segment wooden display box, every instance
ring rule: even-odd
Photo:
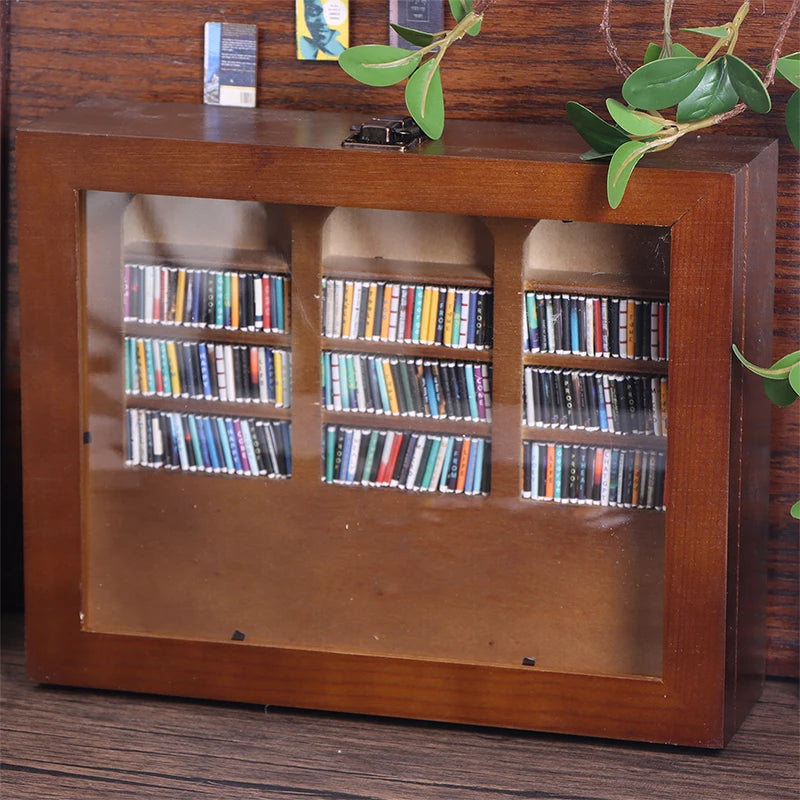
[[[765,556],[769,409],[760,387],[731,360],[731,342],[759,363],[770,360],[777,145],[757,139],[701,138],[640,164],[619,210],[605,203],[605,167],[578,161],[583,144],[565,128],[450,122],[445,137],[408,153],[343,150],[353,116],[156,104],[81,106],[19,131],[19,166],[27,655],[30,678],[45,682],[715,747],[726,744],[759,694],[764,670]]]

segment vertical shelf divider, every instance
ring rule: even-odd
[[[483,219],[494,238],[493,293],[494,313],[492,385],[492,494],[499,499],[519,499],[521,495],[522,475],[522,397],[523,375],[522,351],[523,309],[523,275],[522,264],[524,243],[537,221],[499,218]]]
[[[288,216],[292,231],[291,264],[292,420],[293,477],[309,487],[320,481],[322,444],[321,407],[321,359],[322,341],[321,306],[322,239],[324,222],[333,209],[325,207],[295,206],[289,210]]]

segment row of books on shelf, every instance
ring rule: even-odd
[[[484,438],[371,429],[362,429],[328,424],[324,429],[323,480],[328,483],[395,488],[413,491],[483,495],[488,494],[490,487],[490,441]]]
[[[287,333],[289,328],[289,280],[286,276],[228,270],[197,269],[156,264],[141,264],[125,263],[124,268],[124,286],[123,299],[125,320],[146,323],[172,324],[223,329]]]
[[[420,284],[404,284],[387,282],[323,278],[323,334],[330,338],[436,345],[458,348],[485,349],[491,346],[492,322],[492,294],[488,290]]]
[[[669,323],[668,302],[614,297],[598,297],[530,291],[525,293],[523,346],[526,351],[532,353],[542,352],[581,355],[593,357],[615,357],[663,361],[668,359]]]
[[[480,421],[491,421],[491,368],[488,364],[424,359],[401,358],[378,355],[355,354],[325,351],[322,355],[323,404],[328,410]]]
[[[558,502],[651,509],[663,509],[666,465],[666,454],[661,452],[610,447],[544,443],[526,440],[523,444],[523,498]]]
[[[291,456],[290,423],[285,421],[252,419],[127,408],[126,413],[126,464],[133,466],[248,476],[287,477],[291,474]]]
[[[533,426],[594,430],[622,434],[644,434],[667,436],[667,378],[662,376],[630,375],[625,374],[536,367],[528,366],[524,372],[524,423]]]
[[[291,403],[291,355],[289,351],[258,345],[240,345],[195,341],[166,340],[141,337],[126,337],[124,349],[125,357],[125,390],[129,394],[192,398],[234,402],[253,402],[270,403],[278,407],[288,407]]]

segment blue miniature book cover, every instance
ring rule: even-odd
[[[257,26],[253,24],[206,22],[205,27],[204,93],[204,104],[227,106],[254,107],[256,102],[257,40]]]

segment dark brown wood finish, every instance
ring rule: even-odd
[[[755,623],[763,587],[756,558],[764,531],[755,500],[766,497],[766,470],[749,476],[750,456],[735,411],[759,419],[768,406],[758,394],[741,407],[741,385],[731,381],[730,341],[759,336],[768,347],[769,241],[769,210],[776,147],[760,139],[699,140],[679,154],[662,153],[631,183],[627,205],[613,212],[601,205],[604,169],[579,163],[580,143],[570,131],[517,125],[454,123],[444,139],[411,156],[342,151],[339,144],[350,123],[346,115],[230,111],[193,106],[108,104],[82,107],[30,127],[19,137],[26,461],[28,658],[31,676],[42,681],[721,747],[756,697],[762,654]],[[494,349],[493,492],[485,499],[415,495],[320,485],[320,279],[323,273],[321,227],[332,206],[461,213],[463,197],[474,197],[471,212],[485,218],[495,240],[493,287],[497,308]],[[120,356],[120,268],[120,217],[129,193],[215,197],[286,204],[291,227],[294,472],[289,482],[212,478],[124,469],[117,439],[123,406]],[[666,514],[526,503],[520,500],[522,242],[536,219],[566,219],[654,225],[672,229],[669,476]],[[83,189],[115,193],[92,205],[92,224],[82,233]],[[749,286],[740,276],[744,270],[761,291],[757,307],[741,317]],[[536,669],[519,667],[528,641],[538,648]],[[753,489],[741,514],[735,497],[745,481]],[[234,627],[248,632],[246,644],[229,642]],[[92,348],[112,342],[104,362]],[[50,376],[48,393],[38,387],[42,374]],[[92,446],[79,445],[88,429]],[[652,207],[653,190],[665,201]]]
[[[3,281],[4,598],[14,601],[20,577],[19,394],[19,346],[15,160],[15,127],[86,97],[113,97],[131,101],[142,100],[199,102],[203,22],[212,19],[258,23],[260,32],[259,104],[276,108],[342,109],[351,123],[376,112],[402,110],[402,91],[396,88],[364,89],[351,81],[333,65],[296,62],[293,45],[293,6],[269,7],[255,0],[243,0],[234,5],[180,0],[156,7],[105,0],[37,0],[36,4],[2,1],[8,19],[8,91],[3,136],[4,158],[9,170],[2,200],[8,239],[8,262]],[[602,2],[577,4],[545,0],[501,0],[488,11],[482,35],[447,54],[444,78],[449,118],[512,119],[528,122],[564,122],[564,102],[575,99],[601,110],[606,96],[619,96],[619,80],[598,33]],[[786,511],[800,491],[796,459],[800,412],[796,406],[772,414],[768,618],[768,663],[771,674],[798,675],[798,558],[796,526]],[[764,364],[798,347],[798,185],[797,158],[788,141],[781,116],[791,87],[780,81],[773,91],[775,111],[767,117],[747,113],[724,127],[727,133],[780,137],[780,166],[773,352],[764,357]],[[615,2],[610,22],[622,56],[635,64],[646,42],[659,38],[661,1]],[[791,0],[782,0],[752,9],[736,50],[753,64],[766,64],[777,29]],[[674,9],[674,27],[708,24],[730,18],[736,5],[722,0],[682,0]],[[351,9],[351,43],[385,39],[386,3],[354,2]],[[681,34],[681,40],[698,47],[696,36]]]

